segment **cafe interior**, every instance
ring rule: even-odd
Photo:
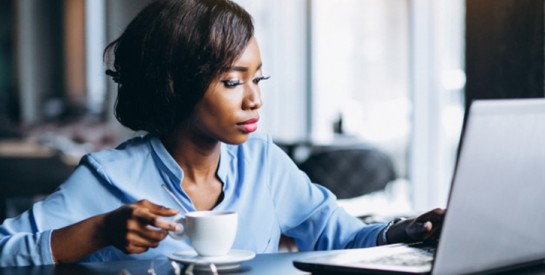
[[[544,1],[512,0],[273,0],[235,0],[252,14],[256,28],[255,35],[261,48],[264,74],[272,77],[262,85],[263,108],[258,132],[270,134],[275,141],[313,181],[329,188],[348,212],[369,222],[384,221],[394,216],[411,214],[435,207],[445,207],[468,106],[474,99],[544,97]],[[116,146],[126,139],[146,133],[130,131],[119,124],[113,114],[117,85],[104,74],[109,65],[103,54],[104,47],[119,35],[135,14],[152,0],[0,0],[0,220],[17,215],[54,190],[70,175],[84,154]]]

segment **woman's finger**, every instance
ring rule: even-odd
[[[140,204],[144,207],[148,209],[151,213],[161,216],[172,216],[176,215],[179,211],[175,209],[168,208],[164,206],[156,204],[144,199],[138,202]]]
[[[148,234],[148,236],[144,236],[143,232],[132,232],[134,233],[128,235],[127,238],[129,244],[134,245],[140,247],[156,247],[160,244],[161,238],[150,238]]]
[[[440,208],[436,208],[423,214],[419,216],[418,216],[416,220],[419,222],[432,221],[433,223],[442,222],[443,219],[445,214],[445,210]]]
[[[145,238],[148,238],[155,241],[159,241],[165,238],[167,234],[167,229],[161,228],[155,225],[155,223],[149,225],[148,221],[153,220],[149,217],[142,217],[141,219],[137,219],[129,220],[127,226],[128,233],[135,233],[140,235]],[[167,226],[162,226],[165,227]]]
[[[148,208],[142,208],[135,210],[134,215],[135,219],[140,223],[144,225],[150,225],[164,230],[171,231],[178,231],[181,229],[179,224],[175,223],[175,222],[164,219],[159,216],[149,212]]]
[[[157,229],[146,226],[147,227],[141,229],[136,233],[143,238],[147,239],[154,242],[159,242],[166,238],[167,234],[168,235],[167,231],[161,229]]]
[[[136,254],[143,253],[149,250],[149,246],[141,246],[134,243],[130,243],[129,241],[123,250],[127,253],[130,254]]]
[[[133,243],[135,242],[140,245],[148,245],[152,243],[156,243],[161,241],[166,237],[167,233],[166,231],[159,229],[153,229],[146,225],[134,221],[129,223],[127,227],[127,232],[125,238],[127,243]]]
[[[426,225],[429,223],[425,223],[413,222],[407,229],[407,235],[412,239],[417,241],[421,240],[429,233],[428,229],[429,225]]]
[[[173,231],[176,232],[182,230],[181,225],[175,222],[171,221],[159,217],[157,218],[156,218],[154,223],[153,226],[169,231]]]

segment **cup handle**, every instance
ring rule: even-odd
[[[185,230],[185,221],[186,221],[185,217],[181,217],[175,220],[175,222],[179,224],[181,228],[179,231],[169,231],[168,233],[171,238],[178,240],[182,239],[186,237]]]

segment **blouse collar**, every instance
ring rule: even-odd
[[[158,165],[162,165],[165,170],[169,172],[171,177],[173,177],[173,181],[178,183],[171,187],[183,193],[179,184],[182,180],[184,175],[183,171],[175,160],[167,150],[163,143],[158,137],[154,136],[150,136],[150,142],[152,149],[159,161]],[[230,155],[227,149],[227,145],[223,143],[220,143],[220,157],[219,166],[216,173],[218,177],[223,183],[223,190],[225,191],[228,183],[227,178],[229,170]]]

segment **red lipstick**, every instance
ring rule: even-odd
[[[237,124],[240,129],[244,132],[249,133],[251,133],[257,130],[257,123],[259,119],[260,118],[253,118]]]

